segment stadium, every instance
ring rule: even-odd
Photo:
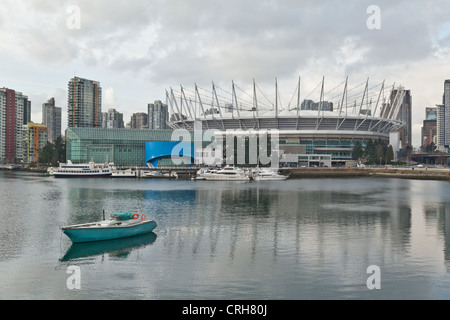
[[[285,166],[322,166],[333,167],[346,165],[353,160],[352,152],[355,142],[360,141],[364,145],[367,141],[380,139],[388,142],[394,146],[398,146],[398,141],[391,141],[399,135],[392,135],[406,124],[399,120],[399,112],[405,93],[404,87],[394,85],[387,87],[384,82],[371,86],[368,80],[351,87],[347,78],[327,91],[324,77],[310,92],[301,92],[301,77],[293,94],[289,97],[281,97],[276,79],[275,88],[271,95],[262,91],[256,83],[243,89],[233,82],[230,90],[223,89],[213,83],[210,89],[201,88],[195,84],[193,89],[188,89],[181,86],[179,90],[166,90],[166,96],[171,115],[169,124],[172,129],[185,129],[189,131],[202,130],[214,130],[216,135],[236,134],[248,132],[260,132],[277,129],[279,137],[280,161]]]

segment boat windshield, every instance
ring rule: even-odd
[[[120,221],[129,220],[133,219],[133,214],[129,212],[118,212],[110,214],[110,215],[112,219]]]

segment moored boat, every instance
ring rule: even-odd
[[[112,177],[115,178],[134,178],[138,177],[138,171],[130,168],[124,168],[126,169],[120,168],[113,168],[112,171]]]
[[[250,178],[249,173],[242,169],[235,167],[227,166],[222,169],[217,171],[217,172],[204,175],[205,180],[210,181],[250,181]]]
[[[124,213],[118,212],[110,215],[111,219],[97,222],[61,227],[62,232],[68,236],[73,243],[77,243],[101,241],[124,238],[135,236],[151,232],[158,226],[154,220],[147,220],[145,215],[133,214],[128,212]]]
[[[217,173],[218,170],[214,169],[201,169],[197,171],[196,176],[191,180],[206,180],[206,176]]]
[[[257,171],[253,174],[253,179],[256,181],[282,181],[288,179],[289,176],[285,175],[279,174],[277,170],[266,168],[264,168]]]
[[[143,175],[144,178],[148,178],[163,179],[178,179],[178,175],[177,172],[164,173],[153,171],[149,172],[145,172]]]
[[[91,162],[88,164],[74,164],[69,160],[66,164],[62,164],[57,168],[53,170],[53,176],[56,178],[106,178],[112,176],[112,169],[108,163],[102,164],[98,164]]]

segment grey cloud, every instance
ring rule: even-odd
[[[368,30],[366,26],[368,1],[298,1],[294,0],[274,1],[209,1],[195,0],[187,1],[165,0],[146,1],[134,0],[107,1],[77,0],[59,3],[47,0],[34,0],[32,5],[36,20],[43,19],[49,21],[39,26],[24,28],[18,31],[30,54],[41,61],[52,63],[56,61],[69,63],[76,61],[134,74],[142,73],[156,81],[177,82],[187,79],[206,77],[210,80],[241,77],[247,79],[254,77],[268,79],[285,74],[290,76],[310,66],[311,59],[324,62],[331,69],[341,68],[342,73],[359,72],[374,65],[387,66],[405,62],[419,61],[433,53],[437,46],[448,46],[444,40],[433,43],[429,34],[435,33],[448,18],[445,0],[437,0],[430,4],[420,1],[377,1],[381,9],[382,30]],[[81,10],[81,30],[69,30],[65,25],[68,15],[66,11],[68,5],[78,5]],[[355,48],[343,54],[350,38]],[[356,57],[348,56],[354,53]]]

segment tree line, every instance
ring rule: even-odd
[[[385,141],[381,139],[373,140],[374,139],[369,139],[364,146],[362,142],[359,141],[355,142],[353,149],[353,160],[360,161],[368,165],[381,165],[390,164],[394,159],[394,153],[392,145],[390,145]]]
[[[49,143],[44,147],[40,149],[38,162],[41,164],[49,165],[57,167],[59,163],[66,163],[66,143],[62,137],[58,137],[54,143]]]

